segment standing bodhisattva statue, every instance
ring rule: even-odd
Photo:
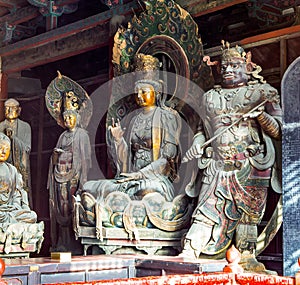
[[[255,247],[257,239],[257,226],[260,222],[264,214],[267,198],[267,193],[270,185],[276,192],[280,192],[276,167],[277,154],[275,144],[281,141],[281,121],[282,113],[279,103],[279,96],[277,90],[264,82],[262,77],[257,74],[261,67],[251,62],[251,55],[238,46],[231,48],[227,42],[223,49],[221,65],[222,84],[207,92],[202,96],[200,104],[200,130],[194,137],[193,144],[185,154],[184,162],[198,157],[198,165],[203,172],[197,206],[194,212],[192,224],[184,240],[184,246],[181,256],[196,258],[203,254],[213,256],[224,255],[236,234],[236,246],[242,253],[246,251],[251,253],[255,252]],[[251,77],[260,81],[250,81]]]
[[[53,151],[49,166],[48,187],[50,199],[50,210],[52,251],[70,251],[74,254],[82,254],[82,247],[78,240],[75,240],[72,224],[73,202],[73,197],[82,190],[82,186],[87,180],[88,172],[91,166],[91,147],[88,133],[85,128],[89,122],[92,110],[90,99],[85,90],[78,84],[69,78],[60,74],[53,80],[47,88],[46,97],[47,108],[56,121],[63,126],[66,130],[61,134]]]

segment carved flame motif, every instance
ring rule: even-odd
[[[210,74],[210,70],[203,61],[203,48],[201,39],[198,33],[198,26],[188,12],[183,9],[172,0],[160,1],[152,0],[143,1],[146,8],[139,16],[134,16],[128,24],[127,28],[120,27],[114,38],[115,44],[113,51],[113,62],[115,65],[115,76],[123,75],[129,72],[133,71],[132,61],[136,53],[140,52],[141,46],[155,37],[165,37],[165,40],[170,39],[178,44],[182,49],[188,61],[191,80],[197,83],[205,90],[211,88],[213,83],[212,78]]]

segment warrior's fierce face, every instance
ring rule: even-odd
[[[222,60],[221,70],[222,80],[222,86],[225,88],[233,88],[246,85],[248,81],[248,78],[245,61],[240,58],[236,58],[232,57],[234,58],[229,58],[226,60]]]

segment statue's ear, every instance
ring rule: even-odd
[[[253,64],[251,63],[247,63],[246,65],[246,69],[248,73],[251,73],[253,70]]]
[[[18,111],[18,115],[20,115],[21,111],[21,107],[19,105]]]
[[[254,65],[252,61],[252,54],[250,50],[248,53],[247,51],[246,58],[246,69],[248,73],[251,73],[253,70]]]

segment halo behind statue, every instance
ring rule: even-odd
[[[45,96],[46,106],[48,110],[51,115],[57,122],[61,126],[65,129],[63,118],[63,112],[67,110],[75,110],[80,116],[80,125],[82,128],[86,128],[90,121],[92,114],[92,108],[93,108],[91,100],[86,91],[77,83],[68,77],[63,75],[58,71],[58,76],[48,85]]]

